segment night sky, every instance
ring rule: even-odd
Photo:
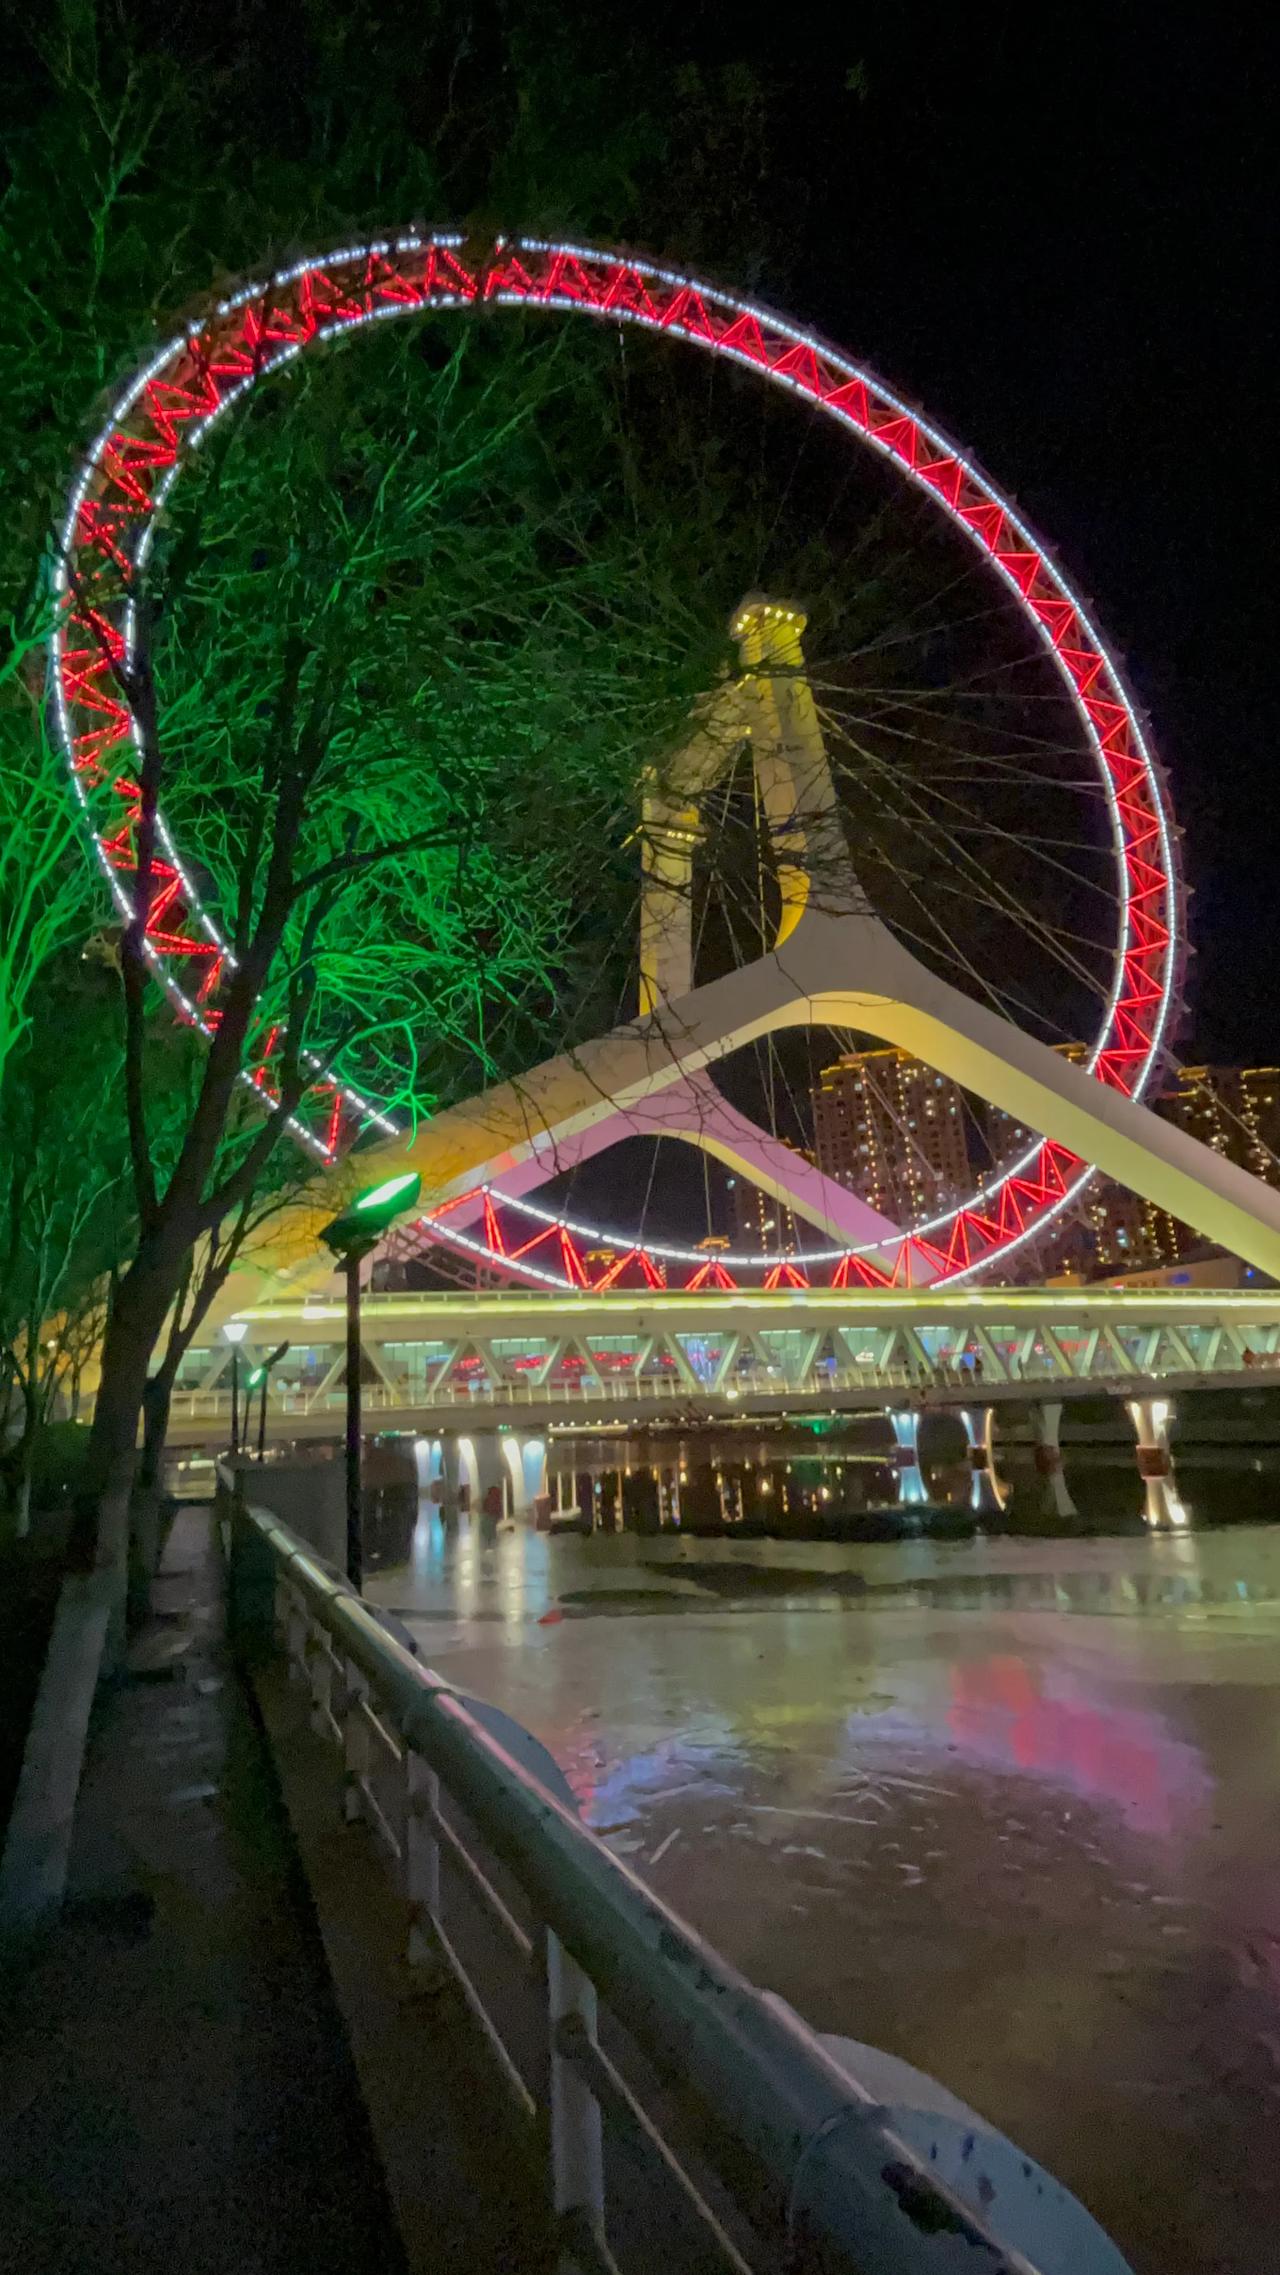
[[[1269,134],[1259,77],[1243,32],[1139,7],[1069,13],[1005,6],[967,11],[851,11],[837,45],[799,48],[791,18],[741,8],[700,49],[708,66],[740,53],[787,84],[796,196],[786,311],[868,362],[967,446],[1014,497],[1085,593],[1122,660],[1169,774],[1191,893],[1186,1015],[1172,1040],[1178,1060],[1280,1062],[1280,979],[1276,967],[1280,825],[1273,757],[1277,672],[1271,536],[1262,526],[1273,487],[1262,366],[1272,329]],[[672,1233],[702,1215],[701,1166],[667,1159],[657,1216]],[[577,1210],[617,1218],[610,1179],[590,1169],[568,1183]],[[845,80],[853,72],[863,92],[851,102]]]
[[[1266,210],[1272,195],[1262,83],[1242,32],[1223,17],[1122,7],[1096,14],[1011,7],[952,12],[949,23],[913,11],[850,15],[846,47],[865,64],[866,97],[850,111],[836,57],[828,93],[808,83],[795,121],[811,196],[796,251],[792,308],[882,371],[974,450],[1056,548],[1123,656],[1170,773],[1193,898],[1189,1017],[1177,1045],[1179,1057],[1280,1058],[1274,881],[1280,856],[1273,750],[1277,682],[1272,533],[1262,525],[1274,479],[1261,373],[1271,318]]]
[[[1193,897],[1189,1016],[1175,1045],[1181,1058],[1280,1059],[1273,880],[1280,868],[1272,747],[1276,686],[1274,533],[1262,523],[1275,487],[1272,421],[1264,415],[1263,359],[1273,340],[1272,113],[1265,76],[1237,11],[1182,11],[1129,4],[1047,11],[1012,5],[781,10],[774,0],[605,0],[482,0],[453,14],[409,0],[384,0],[398,42],[387,101],[409,144],[433,145],[454,95],[425,58],[438,21],[470,58],[470,85],[514,88],[509,28],[540,24],[539,47],[558,70],[557,30],[574,141],[587,158],[618,126],[574,95],[573,62],[582,38],[560,28],[579,13],[609,53],[647,52],[635,108],[663,100],[662,82],[692,59],[708,83],[742,59],[770,90],[772,165],[765,198],[778,223],[763,276],[723,272],[867,361],[973,451],[1055,548],[1122,656],[1170,774]],[[337,0],[185,0],[179,10],[138,0],[136,20],[199,78],[237,63],[237,105],[253,109],[257,140],[287,153],[312,53],[345,15]],[[732,201],[738,153],[729,145],[711,155],[714,195]],[[641,248],[675,252],[658,212]],[[746,148],[740,155],[744,208],[759,194]],[[19,41],[11,58],[17,86],[36,50]]]

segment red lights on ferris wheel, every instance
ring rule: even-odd
[[[638,326],[740,366],[807,402],[926,493],[975,550],[1030,625],[1071,699],[1107,802],[1119,884],[1113,985],[1088,1061],[1098,1080],[1138,1097],[1157,1066],[1182,963],[1181,894],[1175,839],[1162,780],[1119,672],[1083,602],[1011,504],[949,439],[867,370],[776,314],[675,270],[602,250],[532,238],[500,239],[480,255],[458,234],[441,232],[347,247],[246,285],[162,348],[122,392],[83,462],[69,501],[54,580],[62,611],[53,643],[53,723],[118,909],[128,917],[140,798],[132,763],[133,723],[121,680],[131,653],[130,587],[146,563],[156,511],[209,426],[280,363],[377,318],[483,305],[532,308]],[[816,1260],[838,1285],[908,1285],[971,1274],[1020,1245],[1077,1193],[1090,1172],[1063,1148],[1044,1140],[994,1180],[981,1200],[905,1237],[887,1270],[856,1251],[829,1250]],[[146,929],[146,954],[180,1017],[210,1035],[216,1026],[215,992],[230,951],[162,823]],[[604,1280],[592,1282],[578,1232],[558,1218],[514,1246],[487,1195],[483,1242],[430,1220],[438,1237],[545,1285],[613,1285],[633,1271],[648,1285],[665,1283],[677,1256],[621,1235]],[[318,1079],[300,1115],[297,1135],[328,1161],[370,1125],[393,1131],[377,1104],[343,1082]],[[270,1096],[273,1037],[266,1033],[246,1080]],[[738,1267],[697,1258],[692,1285]],[[784,1268],[801,1278],[814,1266],[799,1259]]]

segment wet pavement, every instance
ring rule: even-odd
[[[583,1539],[442,1522],[424,1509],[408,1566],[379,1573],[369,1592],[410,1619],[432,1664],[525,1721],[562,1760],[588,1821],[760,1984],[784,1994],[816,2027],[873,2042],[933,2073],[1060,2175],[1110,2229],[1140,2275],[1260,2275],[1280,2260],[1280,1526],[1132,1538],[860,1547],[625,1535]]]
[[[361,2266],[403,2275],[404,2257],[308,1895],[293,1849],[261,1730],[231,1666],[222,1631],[223,1575],[204,1513],[186,1510],[176,1520],[155,1592],[156,1618],[131,1652],[131,1677],[99,1694],[76,1814],[65,1914],[57,1933],[0,1978],[0,2172],[4,2173],[0,2267],[72,2275],[344,2275]],[[499,2263],[471,2254],[474,2270]]]

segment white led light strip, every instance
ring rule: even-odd
[[[828,394],[853,384],[864,389],[876,412],[908,420],[918,438],[957,467],[967,488],[1004,517],[1004,549],[1035,556],[1037,578],[1072,610],[1088,652],[1100,659],[1089,697],[1104,696],[1120,710],[1158,836],[1167,934],[1157,1013],[1129,1094],[1140,1097],[1158,1060],[1169,1020],[1182,952],[1180,884],[1176,851],[1161,778],[1119,671],[1084,603],[1014,508],[963,451],[869,371],[759,303],[743,300],[679,271],[573,243],[524,237],[495,240],[496,256],[576,260],[589,277],[605,263],[641,288],[693,293],[710,316],[754,321],[763,336],[813,354]],[[1107,802],[1119,878],[1119,921],[1113,973],[1102,1030],[1086,1062],[1092,1072],[1109,1046],[1124,983],[1132,926],[1126,826],[1099,729],[1047,626],[1012,573],[995,555],[961,509],[868,426],[806,382],[722,340],[665,320],[663,310],[612,305],[531,280],[528,289],[497,281],[491,268],[474,292],[436,277],[432,297],[358,306],[315,327],[311,339],[330,340],[370,322],[444,307],[460,310],[492,302],[631,324],[719,355],[820,409],[883,457],[945,514],[1005,585],[1058,672],[1087,738]],[[52,578],[55,599],[67,604],[80,515],[111,442],[152,383],[180,362],[208,327],[197,321],[163,347],[124,389],[86,455],[71,491]],[[457,251],[467,240],[454,229],[396,234],[299,262],[218,302],[214,315],[224,318],[314,276],[332,277],[375,258]],[[1038,1204],[1034,1221],[946,1279],[961,1282],[1034,1240],[1082,1191],[1093,1171],[1085,1168],[1053,1203]],[[51,644],[52,713],[79,804],[88,817],[89,800],[74,764],[75,731],[63,685],[66,614]],[[215,421],[257,381],[300,353],[309,342],[288,341],[264,356],[254,373],[227,387],[213,411],[185,427],[179,451],[195,451]],[[943,1231],[965,1212],[989,1216],[1005,1183],[1024,1174],[1042,1155],[1038,1142],[1012,1163],[990,1189],[914,1230],[912,1241]],[[188,914],[224,958],[233,960],[213,918],[202,904],[161,816],[157,835],[184,888]],[[565,1223],[582,1236],[679,1262],[707,1262],[702,1252],[636,1242]],[[151,967],[184,1018],[209,1035],[203,1015],[148,943]],[[403,1135],[395,1121],[355,1089],[334,1084],[352,1113],[391,1136]],[[157,508],[176,478],[182,456],[157,487],[151,519],[141,526],[132,556],[136,569],[145,565]],[[133,913],[128,891],[95,830],[95,846],[117,908],[126,922]],[[868,1249],[805,1250],[792,1262],[824,1263],[867,1254]],[[509,1269],[513,1262],[458,1233],[448,1237]],[[121,615],[126,658],[132,654],[132,609]],[[324,1159],[327,1150],[299,1123],[295,1133]],[[758,1268],[760,1258],[725,1257],[742,1268]],[[530,1274],[555,1285],[568,1284],[529,1267]],[[526,1214],[542,1214],[524,1200]]]

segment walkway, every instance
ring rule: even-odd
[[[0,2072],[0,2135],[5,2145],[5,2263],[79,2275],[87,2269],[129,2269],[132,2275],[313,2275],[368,2267],[393,2275],[407,2266],[309,1897],[255,1716],[229,1662],[221,1632],[220,1571],[206,1513],[179,1514],[157,1589],[157,1619],[134,1658],[134,1677],[100,1705],[78,1811],[67,1916],[56,1941],[8,1998]],[[425,2081],[420,2107],[440,2269],[510,2267],[509,2238],[480,2232],[490,2221],[436,2083]],[[440,2073],[440,2048],[423,2041],[423,2071]]]

